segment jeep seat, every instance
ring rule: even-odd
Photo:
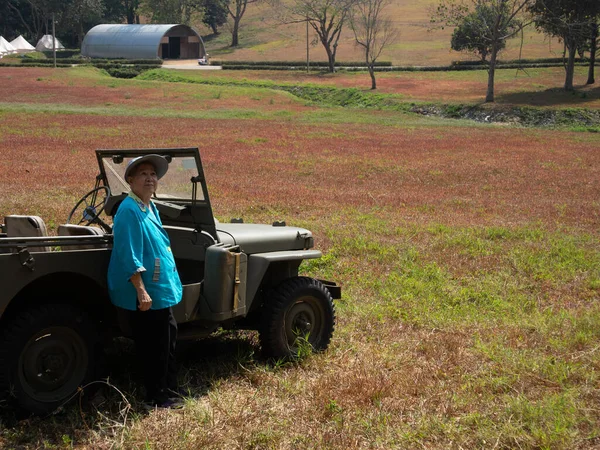
[[[94,236],[98,235],[102,236],[105,233],[100,229],[95,227],[79,225],[69,224],[63,224],[58,227],[58,236]],[[78,250],[98,248],[104,248],[107,246],[103,243],[101,246],[92,244],[84,244],[82,245],[65,246],[62,250]]]
[[[41,237],[48,236],[46,225],[42,219],[38,216],[9,215],[5,217],[5,225],[7,237]],[[38,247],[29,247],[29,250],[33,252],[45,252],[50,251],[50,248],[46,246],[42,246]]]

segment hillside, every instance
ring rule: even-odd
[[[197,28],[205,37],[208,50],[211,56],[229,60],[263,60],[267,61],[288,60],[304,60],[306,56],[306,24],[285,25],[278,23],[271,7],[264,3],[250,4],[242,21],[240,36],[240,46],[232,50],[229,46],[231,38],[227,25],[223,27],[220,35],[216,37],[210,35],[209,29],[200,24],[196,24]],[[396,65],[436,65],[447,64],[454,60],[469,59],[469,55],[454,52],[450,48],[451,29],[432,31],[428,31],[429,23],[429,11],[437,4],[436,0],[392,0],[393,2],[388,8],[389,13],[400,30],[400,36],[397,42],[383,53],[381,60],[390,60]],[[536,32],[532,27],[525,31],[523,39],[522,58],[531,58],[559,56],[563,50],[561,45]],[[340,40],[338,51],[338,61],[362,60],[362,54],[355,46],[351,30],[346,29]],[[314,42],[316,36],[312,29],[309,33],[311,60],[326,61],[326,55],[320,44]],[[521,50],[521,39],[517,38],[510,41],[501,58],[514,59],[519,57]]]

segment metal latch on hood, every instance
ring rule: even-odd
[[[296,239],[299,240],[303,239],[304,241],[304,249],[309,249],[313,247],[314,245],[314,238],[309,234],[311,233],[303,233],[297,232],[297,234]]]

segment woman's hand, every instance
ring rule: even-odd
[[[152,300],[151,298],[145,289],[142,289],[138,291],[138,298],[139,310],[142,311],[146,311],[150,309],[152,305]]]
[[[146,311],[150,309],[152,305],[152,300],[146,290],[140,274],[139,272],[131,276],[130,280],[136,289],[138,301],[138,306],[140,311]]]

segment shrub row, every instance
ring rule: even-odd
[[[459,65],[455,66],[451,65],[452,66],[397,66],[376,68],[375,70],[379,72],[408,71],[418,72],[453,71],[485,70],[489,67],[483,65]],[[558,67],[563,65],[562,64],[552,63],[545,63],[535,64],[500,64],[495,67],[498,69],[515,69],[538,68]],[[356,71],[365,70],[364,68],[346,68],[347,71]],[[584,66],[588,63],[575,63],[576,66]]]
[[[560,58],[553,58],[526,59],[502,60],[498,60],[496,64],[543,64],[547,63],[562,64],[564,63],[566,59]],[[450,65],[456,66],[460,66],[465,65],[469,66],[478,65],[487,66],[489,63],[482,61],[453,61]],[[575,61],[583,63],[590,60],[584,58],[576,58]]]
[[[143,65],[162,66],[163,61],[159,59],[114,59],[92,58],[94,59],[89,59],[90,63],[94,64],[99,63],[111,63],[125,65],[125,64],[129,65],[133,64],[134,65]]]
[[[487,65],[476,64],[472,65],[461,65],[439,66],[379,66],[374,68],[377,72],[409,71],[416,72],[454,71],[487,70]],[[283,70],[306,70],[306,66],[298,65],[284,66],[232,64],[222,65],[224,70]],[[496,66],[497,69],[512,69],[543,68],[562,66],[562,63],[503,63]],[[339,70],[352,71],[366,71],[366,67],[350,67],[340,67]],[[575,65],[580,66],[584,66],[588,64],[584,62],[576,62]],[[319,70],[325,67],[318,67]]]
[[[306,61],[220,61],[219,65],[226,66],[257,66],[280,67],[302,67],[306,68]],[[338,67],[342,66],[347,67],[366,67],[365,62],[336,62],[334,66]],[[312,67],[328,67],[329,63],[322,61],[312,61],[308,64]],[[374,64],[378,67],[392,66],[391,61],[378,61]],[[215,64],[218,62],[214,61],[212,62]]]
[[[93,59],[71,58],[57,58],[57,62],[64,64],[91,64],[98,67],[101,64],[109,64],[121,66],[126,65],[145,65],[155,67],[161,66],[163,61],[156,59],[142,59],[136,60],[114,59]],[[22,63],[27,65],[36,64],[36,63],[49,65],[53,64],[53,58],[49,59],[38,60],[34,59],[23,59]]]
[[[0,62],[0,67],[49,67],[49,65],[44,63],[39,63],[41,62],[37,61],[36,62],[24,65],[25,64],[17,63],[8,63]],[[73,66],[70,64],[57,63],[56,66],[58,68],[64,68]]]
[[[97,63],[93,62],[88,64],[101,69],[126,69],[141,70],[139,71],[145,70],[149,70],[157,67],[153,65],[141,64],[137,64],[127,65],[112,63]]]
[[[113,77],[118,78],[134,78],[145,70],[139,70],[131,67],[129,68],[109,68],[105,69],[108,74]],[[144,69],[147,70],[149,69]]]
[[[59,58],[71,58],[76,56],[80,54],[80,49],[62,49],[56,51],[56,57]],[[53,51],[43,51],[44,55],[49,58],[53,58]]]
[[[22,58],[22,64],[29,66],[37,64],[42,65],[53,65],[53,58],[51,57],[48,59],[28,59]],[[74,64],[85,63],[86,61],[80,58],[57,58],[57,63],[66,64]]]

